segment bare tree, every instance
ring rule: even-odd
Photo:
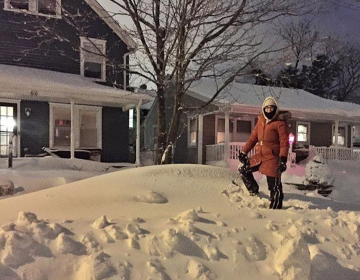
[[[191,85],[196,81],[204,77],[223,78],[221,84],[214,90],[212,98],[204,105],[200,109],[211,103],[234,79],[240,73],[255,59],[264,54],[274,51],[272,46],[263,46],[263,36],[256,35],[256,29],[258,25],[286,15],[294,15],[304,11],[305,4],[300,4],[296,1],[278,0],[253,1],[221,0],[170,0],[164,1],[156,0],[152,1],[146,0],[109,0],[120,8],[120,14],[130,16],[135,28],[131,35],[138,40],[139,51],[146,55],[146,64],[138,60],[136,67],[142,71],[149,81],[155,84],[157,93],[158,111],[157,127],[158,131],[157,140],[157,163],[172,163],[172,148],[177,139],[181,116],[186,109],[184,105],[184,96]],[[172,112],[170,118],[166,119],[165,113],[167,102],[166,87],[170,80],[174,89],[171,98],[171,104]],[[226,68],[224,64],[232,66]]]
[[[125,16],[131,20],[132,25],[128,32],[137,41],[138,47],[135,60],[136,64],[131,66],[130,72],[139,75],[155,85],[158,105],[157,124],[157,163],[172,163],[173,146],[178,138],[181,116],[186,109],[201,110],[214,101],[219,94],[254,60],[263,55],[278,51],[264,41],[264,34],[259,35],[256,31],[258,26],[284,16],[293,16],[308,12],[309,0],[305,5],[303,1],[287,0],[257,0],[253,1],[241,0],[106,0],[118,7],[119,11],[113,12],[112,17]],[[216,79],[221,78],[222,82],[213,91],[212,98],[200,108],[186,108],[184,104],[184,96],[193,83],[205,77]],[[72,14],[70,9],[63,14],[63,19],[85,36],[89,26],[74,19],[83,16],[79,10]],[[54,38],[62,39],[61,31],[42,23],[42,32],[51,33]],[[165,115],[167,105],[172,108],[171,116]],[[171,80],[172,90],[167,89]],[[39,32],[40,28],[34,31]]]
[[[337,100],[342,101],[353,100],[360,97],[360,50],[350,46],[339,48],[339,50],[337,59],[339,67],[339,71],[338,76],[332,89],[332,97]]]
[[[299,62],[307,56],[312,57],[313,53],[314,46],[315,46],[319,38],[318,32],[314,30],[312,26],[311,21],[301,21],[299,22],[292,22],[286,25],[281,29],[280,29],[279,33],[281,37],[286,43],[291,52],[295,59],[295,68],[298,68]]]

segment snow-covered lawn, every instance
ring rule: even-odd
[[[239,182],[237,174],[223,168],[197,165],[173,165],[123,169],[115,172],[109,165],[95,164],[91,167],[84,163],[83,167],[69,167],[70,161],[60,163],[49,159],[45,163],[37,160],[32,163],[31,171],[25,161],[22,169],[19,165],[12,171],[0,170],[1,179],[7,176],[19,187],[15,180],[19,174],[30,180],[21,180],[24,191],[0,201],[0,279],[55,280],[74,279],[78,280],[97,279],[216,279],[236,280],[263,279],[275,280],[306,279],[319,280],[360,279],[360,211],[359,186],[360,174],[357,162],[329,164],[335,176],[335,190],[327,199],[313,192],[298,191],[289,185],[284,185],[285,195],[284,210],[268,210],[268,194],[265,177],[259,181],[263,199],[248,196],[241,182],[239,187],[231,183],[234,178]],[[53,177],[62,177],[75,182],[34,192],[26,185],[35,177],[43,177],[46,168],[50,179],[51,165],[58,173]],[[75,172],[102,175],[78,181],[84,175],[74,176]]]

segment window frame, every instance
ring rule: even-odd
[[[75,149],[102,149],[102,107],[94,106],[78,105],[74,105],[74,117],[75,121],[74,126]],[[97,141],[97,147],[84,147],[80,146],[80,112],[82,110],[95,112],[96,114]],[[55,121],[54,116],[54,109],[58,108],[67,109],[71,109],[71,104],[55,103],[49,103],[50,108],[49,115],[49,147],[55,149],[70,149],[72,145],[68,146],[59,146],[55,145],[55,138],[54,131],[55,127],[54,122]]]
[[[297,121],[296,124],[296,143],[301,144],[310,145],[310,140],[311,126],[311,122]],[[299,141],[298,138],[298,126],[300,125],[304,125],[308,127],[307,136],[307,141]]]
[[[345,134],[344,141],[344,145],[342,145],[338,144],[338,146],[347,148],[348,146],[348,125],[344,124],[340,125],[339,123],[339,128],[345,128]],[[335,136],[335,124],[332,124],[332,135],[331,142],[333,146],[335,146],[335,142],[334,144],[333,139]]]
[[[188,138],[187,136],[188,142],[188,147],[196,147],[198,143],[198,121],[197,117],[188,117],[187,132]],[[196,132],[196,141],[192,143],[191,140],[191,121],[195,121],[195,125],[196,129],[195,134]]]
[[[22,111],[21,105],[21,101],[16,99],[5,99],[1,98],[0,100],[0,104],[2,104],[6,106],[8,104],[15,106],[16,106],[16,112],[17,114],[16,119],[16,123],[18,134],[15,140],[17,142],[12,144],[14,145],[16,149],[15,150],[16,154],[12,155],[15,157],[20,157],[21,151],[21,141],[20,137],[21,127],[21,109]]]
[[[106,80],[106,45],[107,41],[103,39],[99,39],[81,36],[80,39],[80,75],[84,77],[90,79],[94,81],[105,82]],[[85,58],[84,53],[85,49],[84,44],[88,42],[89,42],[96,45],[101,45],[102,51],[104,56],[102,58],[103,60],[101,64],[101,78],[96,78],[86,77],[85,74]]]
[[[18,13],[29,14],[51,18],[61,19],[62,17],[62,10],[61,1],[63,0],[55,0],[56,2],[56,6],[55,15],[41,13],[37,11],[39,6],[38,1],[40,0],[28,0],[29,4],[27,9],[23,9],[11,8],[10,0],[4,0],[4,10]]]

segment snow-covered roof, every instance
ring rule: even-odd
[[[140,100],[146,102],[154,98],[144,92],[140,93],[135,93],[112,87],[101,85],[94,82],[90,79],[79,75],[58,72],[33,68],[4,65],[0,65],[0,97],[4,98],[17,99],[36,100],[56,102],[68,102],[72,99],[83,104],[108,106],[131,107],[138,105]]]
[[[217,97],[216,104],[221,105],[229,104],[234,109],[241,107],[243,110],[247,108],[259,110],[264,99],[270,95],[276,98],[281,109],[291,110],[293,112],[301,112],[312,115],[323,115],[329,117],[343,119],[347,119],[355,121],[360,121],[360,105],[352,103],[336,101],[322,98],[303,90],[295,89],[253,85],[233,82]],[[202,79],[201,81],[195,82],[187,94],[204,101],[209,100],[222,84],[210,79]]]

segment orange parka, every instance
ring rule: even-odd
[[[256,154],[250,158],[250,166],[260,165],[258,170],[264,175],[272,177],[281,177],[280,173],[276,171],[279,163],[280,157],[287,157],[288,155],[289,146],[287,122],[291,115],[289,111],[279,111],[279,113],[271,120],[267,122],[263,114],[259,115],[257,123],[251,135],[242,150],[246,154],[252,150],[255,145],[255,150]]]

